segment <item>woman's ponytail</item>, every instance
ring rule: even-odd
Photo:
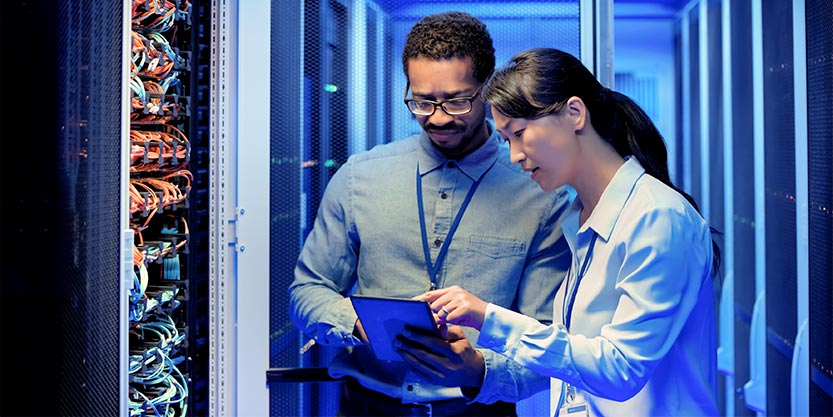
[[[620,155],[625,156],[631,155],[637,159],[648,174],[656,178],[680,194],[700,213],[699,207],[694,198],[678,187],[671,181],[668,168],[667,151],[663,137],[644,110],[624,94],[609,90],[609,94],[599,94],[600,100],[608,100],[608,105],[602,104],[601,108],[609,109],[611,123],[608,127],[610,137],[604,137],[616,150]],[[713,237],[713,270],[716,277],[722,260],[720,249],[714,237],[721,233],[714,228],[710,227]]]

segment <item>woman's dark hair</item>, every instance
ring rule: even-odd
[[[494,69],[495,63],[495,52],[492,39],[484,23],[470,14],[452,11],[430,15],[422,18],[412,27],[406,38],[402,56],[403,71],[408,77],[409,59],[421,57],[433,60],[445,60],[455,58],[472,58],[473,75],[480,83],[484,82]]]
[[[669,175],[666,146],[662,136],[648,116],[638,105],[625,95],[605,88],[583,64],[571,54],[553,48],[535,48],[518,53],[504,66],[495,71],[481,91],[481,97],[495,109],[509,118],[535,119],[559,112],[573,96],[580,98],[588,109],[591,125],[622,157],[634,156],[648,173],[679,193],[699,212],[699,208],[694,199],[672,183]],[[716,276],[720,263],[720,250],[713,237],[714,260],[713,265]],[[719,232],[711,228],[713,236]]]

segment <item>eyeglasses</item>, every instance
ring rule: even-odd
[[[477,88],[473,95],[468,97],[457,97],[445,100],[437,101],[418,99],[408,99],[409,83],[406,86],[404,102],[412,113],[419,116],[429,116],[433,114],[438,106],[447,114],[453,116],[467,114],[472,110],[472,102],[478,95],[482,86]]]

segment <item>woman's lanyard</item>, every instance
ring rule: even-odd
[[[562,318],[565,326],[569,331],[573,307],[577,296],[577,291],[581,280],[585,273],[594,249],[594,247],[598,234],[594,233],[576,279],[576,282],[571,291],[569,301],[566,298],[566,292],[565,295],[565,303],[562,312]],[[566,289],[569,289],[569,276],[568,276]]]
[[[569,274],[568,276],[565,289],[565,301],[562,310],[562,321],[569,332],[570,327],[572,312],[580,282],[587,270],[594,248],[598,234],[594,233],[589,245],[588,249],[578,273],[575,284],[570,292],[569,303],[567,299],[566,291],[570,289],[569,284]],[[570,383],[564,382],[562,385],[561,394],[556,409],[555,415],[559,417],[567,417],[574,415],[588,415],[586,403],[575,408],[582,408],[574,414],[571,412],[572,408],[562,409],[565,402],[569,405],[573,403],[575,395],[575,391]],[[560,412],[565,411],[564,416]]]
[[[437,256],[436,263],[432,263],[430,253],[424,211],[421,176],[419,169],[419,163],[417,163],[416,176],[416,191],[417,197],[422,241],[424,254],[431,284],[430,290],[437,289],[437,275],[440,267],[444,261],[452,238],[477,188],[482,180],[494,164],[494,160],[492,163],[480,177],[474,181],[467,194],[454,220]]]

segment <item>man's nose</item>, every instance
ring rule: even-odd
[[[449,123],[454,120],[454,117],[449,115],[439,106],[437,106],[433,114],[428,118],[428,123],[440,126],[445,125]]]

